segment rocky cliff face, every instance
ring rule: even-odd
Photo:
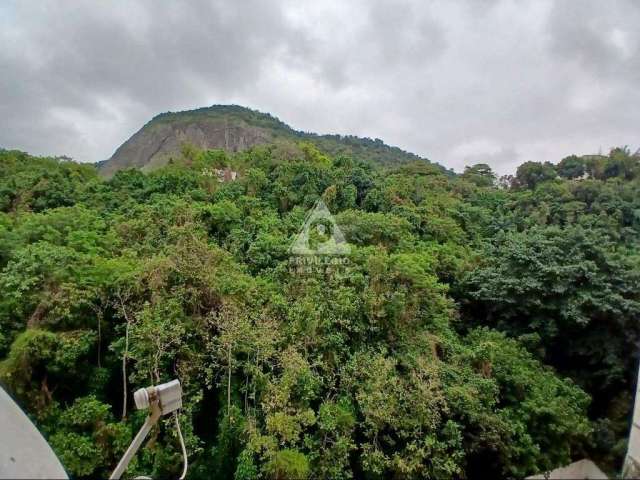
[[[183,144],[187,143],[201,149],[222,149],[232,152],[240,151],[257,145],[270,143],[278,139],[288,141],[309,141],[315,144],[322,150],[332,155],[344,154],[357,158],[381,164],[391,164],[424,159],[395,147],[390,147],[378,139],[359,138],[352,136],[328,135],[318,135],[294,130],[271,115],[237,106],[219,105],[190,111],[160,114],[148,123],[117,149],[111,158],[98,164],[102,173],[109,176],[121,169],[130,168],[153,169],[167,164],[171,158],[179,156]]]
[[[179,156],[183,144],[187,143],[201,149],[222,149],[233,152],[243,150],[256,145],[267,143],[272,140],[272,135],[267,130],[245,124],[234,124],[223,118],[202,118],[194,121],[183,121],[179,119],[172,121],[152,122],[141,129],[116,150],[112,157],[102,165],[102,170],[105,174],[109,175],[120,169],[134,167],[145,169],[150,169],[164,165],[173,157]]]

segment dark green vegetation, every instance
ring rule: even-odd
[[[385,144],[382,140],[339,135],[321,135],[295,130],[269,114],[234,105],[216,105],[209,107],[180,112],[168,112],[156,116],[122,145],[109,160],[99,163],[103,174],[110,175],[121,169],[135,167],[147,170],[166,165],[170,160],[179,158],[182,144],[186,142],[200,149],[220,149],[233,152],[242,151],[255,146],[275,143],[279,145],[281,157],[295,155],[297,141],[305,141],[314,145],[324,153],[334,157],[346,155],[356,160],[361,160],[381,165],[395,165],[419,160],[429,162],[414,154]]]
[[[507,188],[497,188],[490,168],[479,164],[459,176],[445,175],[439,167],[420,161],[386,169],[344,156],[328,156],[309,143],[295,147],[259,146],[234,154],[188,148],[171,164],[147,174],[126,169],[103,181],[92,166],[4,151],[0,162],[0,379],[42,429],[70,473],[77,477],[107,476],[144,418],[132,409],[132,390],[179,376],[186,394],[181,419],[190,454],[190,478],[455,478],[520,477],[588,456],[613,471],[620,467],[631,410],[640,326],[640,167],[638,159],[622,148],[605,157],[563,159],[560,165],[525,163]],[[353,247],[346,269],[300,276],[289,272],[287,249],[317,198],[323,198]],[[164,477],[178,474],[182,459],[170,421],[156,430],[127,473]],[[240,179],[222,184],[210,172],[226,165],[240,172]]]

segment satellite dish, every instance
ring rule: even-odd
[[[0,386],[0,479],[68,479],[66,472],[50,446],[27,416],[5,391]]]

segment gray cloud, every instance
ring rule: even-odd
[[[163,1],[91,3],[24,0],[0,4],[0,146],[23,149],[38,154],[68,154],[81,161],[102,160],[152,116],[162,111],[192,108],[218,103],[238,103],[273,113],[296,128],[310,131],[348,133],[376,137],[459,170],[469,163],[488,162],[501,173],[512,172],[518,163],[527,160],[557,160],[571,153],[589,153],[621,144],[634,144],[640,96],[636,86],[640,78],[640,8],[634,0],[618,0],[613,2],[544,0],[534,2],[492,1],[319,2],[287,0],[279,2]]]

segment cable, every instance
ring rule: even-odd
[[[186,476],[188,467],[188,462],[186,449],[180,427],[178,416],[178,412],[175,410],[174,415],[175,421],[179,438],[183,456],[183,470],[182,474],[179,478],[179,480],[184,480]]]

